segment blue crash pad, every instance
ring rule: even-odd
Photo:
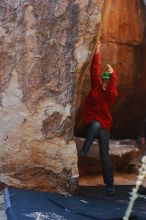
[[[44,220],[48,220],[46,219],[55,220],[94,220],[92,219],[101,220],[122,220],[129,201],[129,196],[128,192],[131,192],[132,186],[116,186],[116,196],[113,198],[109,198],[105,196],[105,187],[92,187],[80,187],[79,196],[65,196],[55,193],[40,192],[36,192],[28,190],[17,189],[13,188],[8,188],[9,196],[10,197],[11,209],[9,207],[9,212],[7,212],[8,220],[37,220],[35,219]],[[146,220],[146,198],[142,197],[137,199],[135,203],[133,211],[133,216],[129,219],[134,220]]]

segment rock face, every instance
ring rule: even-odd
[[[126,138],[135,137],[138,135],[144,115],[146,116],[146,104],[145,100],[146,92],[146,77],[145,73],[146,69],[145,58],[146,44],[145,23],[146,19],[145,14],[145,6],[143,0],[133,0],[131,5],[131,0],[107,0],[103,12],[103,16],[99,31],[99,36],[102,44],[101,51],[101,72],[105,70],[107,63],[111,64],[117,72],[118,82],[118,87],[119,95],[112,111],[113,115],[113,123],[111,131],[112,137],[117,138]],[[81,114],[82,104],[85,97],[89,90],[90,86],[89,72],[87,68],[82,84],[81,89],[81,104],[78,110],[77,118],[76,123],[76,135],[82,135],[82,123]]]
[[[134,0],[130,6],[130,0],[125,1],[108,1],[108,6],[101,27],[101,38],[104,43],[102,50],[102,57],[103,65],[110,62],[117,71],[119,96],[113,110],[113,125],[112,130],[113,136],[117,138],[134,137],[138,135],[139,131],[145,112],[145,101],[146,90],[143,91],[142,87],[146,87],[146,80],[145,82],[145,86],[141,85],[140,81],[138,82],[139,76],[144,77],[146,73],[142,72],[138,72],[140,67],[139,62],[141,59],[140,55],[145,56],[145,55],[141,53],[140,48],[145,38],[144,27],[145,29],[145,9],[143,1]],[[101,70],[104,69],[102,65]]]
[[[117,71],[119,96],[113,110],[113,116],[112,137],[122,138],[135,136],[139,132],[142,119],[144,118],[146,106],[145,98],[146,92],[146,66],[145,59],[146,51],[145,0],[133,0],[131,6],[131,0],[91,0],[77,0],[73,1],[61,0],[22,0],[2,0],[0,3],[0,168],[1,172],[0,176],[0,180],[6,184],[18,187],[25,187],[38,190],[44,190],[55,191],[63,193],[74,193],[78,186],[78,174],[76,145],[73,139],[74,132],[73,129],[75,126],[75,134],[80,135],[83,123],[82,122],[81,113],[83,101],[90,88],[89,69],[96,40],[99,37],[102,43],[101,54],[101,72],[105,69],[106,63],[110,63]]]
[[[91,58],[98,30],[98,25],[101,19],[101,10],[104,2],[103,0],[83,1],[78,0],[74,1],[60,0],[61,1],[39,0],[28,0],[24,1],[18,0],[2,0],[0,3],[0,104],[0,168],[1,172],[0,177],[1,181],[17,187],[25,187],[33,189],[72,193],[77,189],[78,183],[78,176],[76,146],[73,137],[73,130],[75,111],[78,105],[78,91],[80,79],[78,72],[82,76],[83,70]]]

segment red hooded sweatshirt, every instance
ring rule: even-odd
[[[118,93],[116,87],[116,74],[114,70],[112,74],[111,73],[108,85],[108,86],[106,91],[103,90],[101,85],[100,83],[100,79],[99,58],[99,54],[94,54],[91,65],[90,69],[91,85],[91,89],[87,97],[86,98],[83,111],[83,117],[85,124],[87,124],[92,121],[94,120],[99,122],[100,123],[102,128],[109,129],[112,121],[112,117],[110,113],[110,110],[116,97]]]

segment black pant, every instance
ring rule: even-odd
[[[94,139],[98,138],[99,146],[100,157],[103,173],[103,175],[104,183],[109,186],[113,185],[114,179],[113,180],[112,168],[110,160],[109,151],[109,130],[105,129],[102,129],[100,123],[96,121],[93,121],[89,123],[86,138],[82,148],[82,151],[86,153],[88,152],[94,140]]]

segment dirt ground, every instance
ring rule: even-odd
[[[114,181],[115,185],[135,185],[136,180],[137,176],[136,174],[119,173],[115,172],[117,173],[114,173]],[[98,175],[94,175],[90,176],[84,176],[80,178],[80,185],[84,185],[95,186],[101,185],[103,184],[103,180],[102,175],[96,176]],[[143,182],[143,186],[146,187],[146,177]]]

